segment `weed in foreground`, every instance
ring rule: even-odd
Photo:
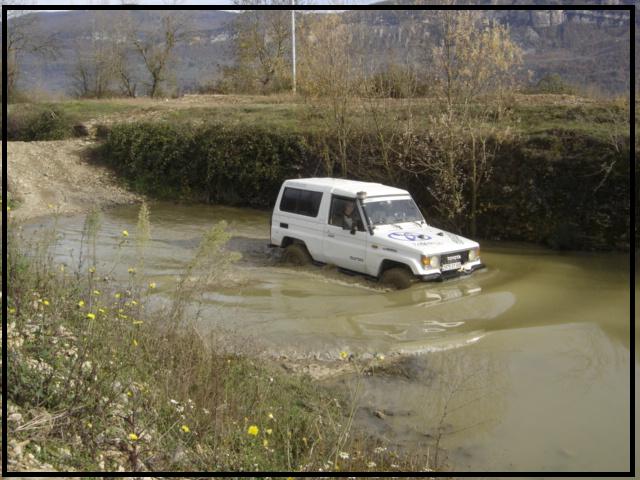
[[[224,248],[228,237],[225,224],[217,224],[207,233],[189,266],[175,285],[170,304],[159,310],[149,308],[156,285],[145,282],[142,275],[130,274],[128,280],[117,282],[101,273],[94,245],[99,231],[99,219],[91,214],[86,223],[86,241],[92,256],[89,266],[79,261],[75,271],[54,262],[55,227],[37,247],[12,228],[8,254],[8,337],[9,471],[41,469],[116,471],[313,471],[416,470],[417,458],[403,457],[352,430],[354,406],[305,377],[290,375],[275,367],[235,353],[213,333],[204,337],[189,318],[189,305],[198,301],[206,286],[225,284],[225,273],[238,257]],[[151,235],[147,208],[142,206],[135,247],[142,250]],[[130,234],[123,231],[115,246],[120,249],[129,248]]]

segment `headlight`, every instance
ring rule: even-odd
[[[429,257],[429,256],[422,255],[421,257],[421,261],[422,265],[426,268],[430,267],[434,268],[438,268],[439,266],[439,256],[433,256]]]
[[[468,257],[469,261],[473,261],[477,260],[480,256],[480,252],[479,248],[474,248],[469,251],[469,255]]]

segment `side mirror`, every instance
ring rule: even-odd
[[[353,235],[355,235],[356,231],[356,228],[355,221],[352,225],[350,232]]]

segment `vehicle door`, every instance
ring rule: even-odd
[[[323,251],[328,262],[340,267],[359,272],[366,272],[365,260],[367,236],[357,204],[356,199],[334,195],[332,195],[329,211],[329,217],[325,229],[323,243]]]

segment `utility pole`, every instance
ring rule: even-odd
[[[296,92],[296,46],[295,23],[295,8],[291,10],[292,31],[291,29],[292,45],[292,91],[295,96]],[[291,0],[291,4],[295,7],[295,0]]]

